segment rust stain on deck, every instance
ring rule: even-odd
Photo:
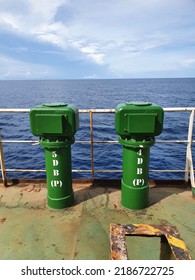
[[[128,252],[130,259],[173,259],[173,251],[178,259],[186,259],[186,255],[190,260],[189,251],[192,259],[195,259],[195,244],[193,238],[195,234],[194,211],[194,200],[191,195],[191,191],[177,184],[176,187],[170,186],[165,183],[162,187],[157,185],[150,189],[150,204],[148,208],[138,211],[133,211],[125,209],[121,206],[120,199],[120,185],[118,181],[109,180],[105,181],[96,181],[93,187],[91,187],[91,181],[78,181],[73,183],[75,198],[75,202],[72,207],[59,211],[49,209],[46,202],[47,192],[46,184],[43,182],[21,182],[18,184],[8,182],[9,187],[5,188],[0,183],[0,259],[71,259],[100,259],[104,260],[110,258],[110,224],[125,225],[122,227],[116,226],[112,246],[113,250],[112,259],[128,259]],[[136,231],[140,235],[128,236],[128,231]],[[177,226],[178,231],[173,233],[171,225]],[[168,253],[161,255],[160,252],[166,252],[166,248]],[[162,232],[165,225],[166,225],[166,231]],[[145,233],[147,237],[142,237],[143,232]],[[179,232],[183,240],[178,236]],[[143,227],[139,225],[148,225]]]

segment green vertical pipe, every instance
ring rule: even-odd
[[[45,150],[45,155],[46,173],[48,192],[47,194],[48,206],[55,209],[61,209],[69,207],[73,204],[74,200],[74,195],[72,187],[72,177],[71,154],[71,150],[70,145],[58,148],[47,147],[46,148],[44,144]]]
[[[150,147],[136,147],[138,148],[133,147],[123,146],[123,176],[121,184],[122,189],[121,194],[121,202],[124,207],[129,209],[136,210],[146,208],[148,205],[148,198],[149,188],[148,179],[149,165],[149,161]]]

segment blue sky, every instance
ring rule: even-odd
[[[195,0],[99,0],[95,1],[89,0],[0,0],[0,79],[76,79],[99,78],[134,78],[195,77]]]

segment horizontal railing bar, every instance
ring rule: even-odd
[[[114,113],[115,111],[115,109],[78,109],[79,113],[91,113],[89,112],[96,113]],[[13,108],[0,108],[0,112],[3,113],[29,113],[31,109],[27,109]]]
[[[79,113],[115,113],[115,109],[79,109],[79,111],[78,109]]]
[[[40,143],[36,140],[3,140],[0,142],[5,143]]]
[[[156,140],[156,143],[188,143],[188,140],[176,140],[172,139],[174,140]],[[194,141],[195,143],[195,140]]]
[[[39,144],[39,141],[35,140],[1,140],[2,143],[34,143]],[[188,140],[177,140],[171,139],[173,140],[156,140],[156,143],[188,143]],[[93,143],[96,144],[105,144],[103,143],[117,144],[119,143],[118,140],[93,140]],[[75,141],[76,144],[91,144],[91,141],[89,140],[82,140],[78,141]],[[195,143],[195,140],[191,141],[194,143]]]
[[[149,170],[149,172],[163,172],[161,173],[165,172],[163,173],[168,172],[169,172],[173,173],[171,172],[175,173],[180,172],[184,172],[187,170]],[[122,170],[99,170],[95,169],[94,171],[97,173],[113,173],[122,172]]]
[[[194,110],[195,108],[193,107],[174,107],[170,108],[164,108],[162,109],[166,112],[173,112],[177,111],[180,112],[185,111],[190,112]]]
[[[30,109],[25,109],[11,108],[7,108],[5,109],[0,109],[0,112],[5,113],[26,113],[30,112]]]
[[[79,113],[91,113],[89,112],[96,113],[115,113],[115,109],[78,109]],[[9,108],[0,108],[0,112],[5,113],[29,113],[31,109]],[[182,112],[183,111],[187,111],[189,112],[194,110],[194,107],[175,107],[171,108],[163,108],[164,111],[169,112],[173,112],[178,111]]]
[[[6,172],[46,172],[46,170],[44,169],[38,169],[40,170],[32,169],[5,169]],[[168,170],[170,169],[164,170],[158,170],[152,169],[154,170],[149,170],[149,172],[155,172],[159,173],[157,172],[163,173],[168,172],[175,173],[184,172],[187,170]],[[104,169],[106,170],[101,170],[95,169],[94,171],[97,173],[120,173],[123,171],[119,169],[120,170],[111,170],[107,169],[109,170]],[[77,170],[73,169],[72,172],[89,173],[91,173],[92,170],[91,169],[89,170],[79,170],[81,169]],[[0,171],[2,171],[1,168]]]
[[[35,140],[1,140],[2,143],[32,143],[39,144],[39,141]],[[87,140],[82,140],[84,141],[75,141],[75,143],[80,144],[91,144],[91,141]]]
[[[18,172],[18,173],[22,172],[26,173],[24,172],[38,172],[43,173],[47,171],[44,169],[38,169],[40,170],[32,169],[5,169],[6,172]],[[92,170],[79,170],[81,169],[77,170],[73,169],[72,172],[85,173],[85,172],[87,173],[91,173]],[[1,168],[0,171],[2,171]]]
[[[39,141],[35,140],[1,140],[2,143],[32,143],[39,144]],[[82,140],[84,141],[75,141],[75,143],[80,144],[91,144],[91,141],[87,140]]]
[[[30,169],[5,169],[6,172],[46,172],[46,170],[45,169],[41,170],[40,168],[40,170]]]
[[[188,140],[176,140],[172,139],[174,140],[156,140],[156,143],[188,143]],[[119,143],[118,140],[94,140],[93,143],[97,143],[97,144],[101,143],[105,143],[118,144]],[[195,140],[191,141],[194,142],[195,142]],[[76,141],[75,143],[77,143]]]
[[[174,173],[184,172],[187,170],[157,170],[153,169],[155,170],[149,170],[149,172],[154,172],[159,173],[157,172],[161,173],[165,173],[167,172]]]

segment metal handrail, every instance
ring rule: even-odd
[[[191,186],[195,188],[193,163],[191,146],[195,141],[193,138],[193,133],[194,115],[195,107],[177,107],[175,108],[164,108],[164,112],[190,112],[189,124],[188,131],[188,140],[177,140],[173,139],[169,140],[157,140],[156,143],[187,143],[186,154],[186,165],[185,170],[150,170],[150,172],[185,172],[185,181],[187,182],[190,176]],[[94,182],[95,173],[107,173],[122,172],[122,170],[99,170],[95,169],[94,162],[94,144],[102,144],[106,143],[113,144],[118,144],[118,140],[94,140],[93,133],[93,114],[115,113],[115,109],[80,109],[78,113],[85,114],[89,114],[90,120],[89,119],[90,125],[90,140],[80,141],[76,141],[76,143],[83,144],[90,144],[91,162],[91,170],[71,170],[74,172],[91,173],[91,178]],[[0,162],[2,177],[5,186],[7,182],[6,172],[45,172],[45,169],[41,170],[24,169],[6,169],[4,162],[4,156],[2,143],[31,143],[35,145],[38,144],[38,140],[2,140],[0,136]],[[0,113],[29,113],[31,109],[17,109],[0,109]]]

